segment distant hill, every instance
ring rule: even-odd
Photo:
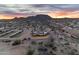
[[[18,22],[16,23],[21,25],[22,24],[26,25],[24,24],[32,24],[30,25],[36,24],[34,25],[39,24],[46,25],[50,23],[51,22],[53,18],[51,18],[51,17],[47,15],[40,14],[35,16],[30,16],[26,18],[20,17],[22,18],[15,18],[11,20],[14,22]]]
[[[10,24],[12,23],[12,25],[19,26],[24,26],[28,25],[37,26],[35,25],[40,26],[38,25],[45,26],[53,25],[57,26],[54,24],[58,22],[59,23],[65,24],[64,23],[68,22],[72,22],[72,20],[75,20],[77,23],[79,20],[79,18],[53,18],[48,15],[40,14],[34,16],[22,17],[18,18],[16,17],[8,21],[11,21]],[[0,20],[0,22],[6,22],[6,20]],[[54,21],[55,21],[55,22],[54,23]]]

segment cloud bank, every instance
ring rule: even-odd
[[[79,4],[0,4],[0,17],[9,17],[7,18],[11,17],[9,18],[14,17],[26,17],[30,15],[43,14],[51,14],[52,17],[56,16],[56,17],[59,16],[66,16],[64,15],[68,16],[69,14],[69,17],[72,13],[74,16],[74,14],[78,15],[78,18],[79,16],[78,12],[79,14]],[[53,15],[54,16],[52,16],[52,15]],[[76,16],[75,15],[75,17],[76,17]]]

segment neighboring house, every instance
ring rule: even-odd
[[[38,31],[40,32],[36,31],[32,31],[32,33],[31,34],[35,36],[41,36],[48,35],[48,32],[44,31]]]

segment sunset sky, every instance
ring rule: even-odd
[[[25,17],[33,15],[41,14],[45,14],[49,15],[54,18],[66,18],[64,17],[73,18],[79,18],[79,4],[0,4],[0,19],[11,19],[15,17]]]

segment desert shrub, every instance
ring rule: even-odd
[[[52,42],[48,42],[44,44],[45,47],[49,47],[50,48],[54,46]]]
[[[19,40],[15,40],[12,44],[13,46],[21,44],[21,41]]]
[[[43,45],[43,42],[40,42],[37,44],[42,45]]]
[[[29,40],[31,40],[30,36],[28,39]]]
[[[26,38],[25,37],[22,41],[22,43],[28,39]]]
[[[35,50],[29,49],[27,53],[27,55],[33,55],[34,51]]]
[[[49,50],[45,47],[38,47],[38,51],[45,52]]]
[[[49,55],[54,55],[56,54],[51,51],[49,51]]]
[[[54,38],[50,38],[50,42],[54,42]]]
[[[52,47],[52,50],[56,51],[57,49],[57,47]]]
[[[71,55],[76,55],[77,51],[76,49],[72,49],[70,53],[68,54]]]
[[[69,45],[68,41],[67,43],[63,44],[65,45]]]
[[[27,40],[27,38],[22,39],[25,40]]]
[[[47,43],[44,43],[44,46],[47,47],[48,46]]]
[[[63,40],[62,36],[61,38],[58,39]]]
[[[35,45],[38,44],[34,41],[32,41],[31,44]]]
[[[54,46],[50,43],[49,42],[48,47],[52,47]]]
[[[60,50],[63,54],[64,50],[63,49]]]

